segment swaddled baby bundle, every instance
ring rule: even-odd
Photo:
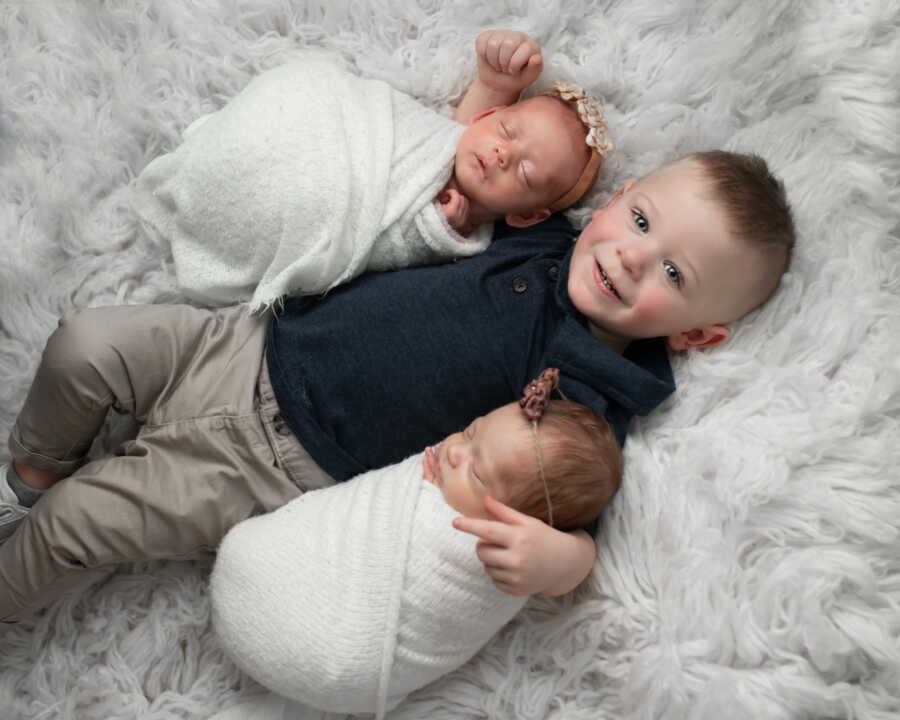
[[[221,110],[199,119],[186,129],[181,146],[149,163],[132,186],[132,204],[145,225],[171,244],[178,284],[190,295],[205,302],[226,303],[249,300],[253,310],[270,305],[286,294],[319,294],[367,270],[383,270],[442,261],[479,252],[490,242],[491,224],[482,225],[467,239],[452,231],[434,198],[452,175],[456,146],[465,128],[380,81],[357,77],[326,58],[313,55],[261,73]]]
[[[475,553],[476,537],[452,529],[451,522],[459,513],[447,505],[439,489],[423,480],[421,453],[387,468],[371,471],[329,488],[309,492],[271,513],[242,521],[227,534],[219,549],[211,580],[214,625],[225,650],[246,673],[277,694],[326,712],[382,715],[412,692],[465,663],[520,610],[526,600],[496,590]],[[259,698],[222,714],[229,718],[274,718],[303,715],[296,707],[289,712],[276,698]]]

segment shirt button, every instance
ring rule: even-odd
[[[548,278],[552,281],[555,281],[557,278],[559,273],[559,269],[557,265],[551,265],[548,270],[547,273]]]
[[[519,294],[523,293],[527,290],[528,286],[528,282],[525,277],[518,276],[513,279],[512,284],[512,288],[514,292]]]
[[[280,414],[276,414],[273,418],[273,425],[276,432],[281,435],[286,435],[290,434],[291,430],[287,425],[283,418]]]

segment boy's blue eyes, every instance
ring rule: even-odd
[[[649,223],[646,218],[641,211],[637,209],[633,209],[632,213],[634,221],[638,228],[641,232],[646,234],[649,230]]]
[[[670,281],[674,283],[675,285],[680,287],[682,283],[682,277],[680,271],[670,262],[666,261],[664,264],[665,271]]]
[[[681,273],[675,265],[668,261],[664,261],[663,266],[668,279],[677,287],[682,287],[683,279]],[[649,222],[640,210],[635,208],[632,213],[635,224],[644,235],[649,232],[650,228]]]

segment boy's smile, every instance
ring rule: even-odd
[[[591,221],[579,237],[572,255],[568,284],[571,301],[588,319],[595,334],[615,338],[624,344],[635,338],[668,337],[673,349],[714,344],[727,336],[728,330],[720,324],[735,320],[755,305],[757,284],[764,267],[758,252],[731,238],[723,211],[708,197],[700,169],[684,161],[655,172],[636,183],[630,183],[603,208],[594,212]]]
[[[594,266],[595,281],[601,293],[605,294],[616,300],[621,301],[621,297],[607,274],[598,261]]]

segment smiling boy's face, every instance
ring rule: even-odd
[[[729,335],[725,324],[740,317],[764,300],[766,265],[759,252],[732,237],[723,210],[712,201],[702,171],[693,161],[681,161],[657,171],[635,183],[630,183],[603,208],[594,212],[592,220],[579,236],[572,256],[568,282],[569,295],[576,308],[586,316],[596,334],[626,341],[639,338],[667,337],[673,350],[715,345]]]

